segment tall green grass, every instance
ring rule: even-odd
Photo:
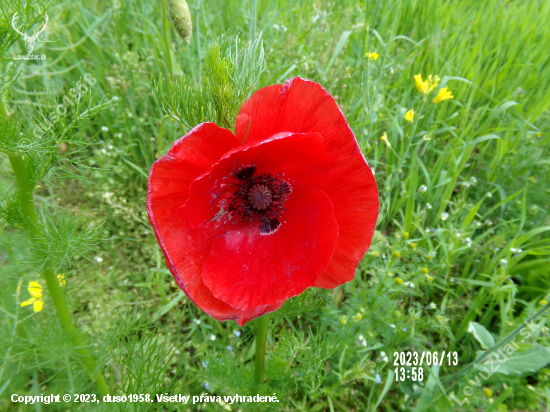
[[[195,27],[191,45],[184,45],[172,29],[169,34],[172,68],[168,68],[160,2],[141,1],[85,2],[64,0],[49,6],[48,42],[36,45],[49,59],[21,65],[21,75],[5,99],[8,109],[39,120],[37,108],[45,104],[44,90],[59,97],[87,72],[98,79],[93,91],[100,97],[118,98],[117,106],[98,114],[86,135],[98,135],[99,143],[71,160],[83,167],[82,180],[56,180],[49,174],[36,197],[42,207],[84,213],[97,222],[104,220],[107,242],[73,267],[64,266],[68,280],[67,300],[86,331],[95,336],[99,346],[95,349],[113,386],[122,393],[143,388],[151,391],[196,394],[203,392],[233,394],[244,389],[251,376],[247,368],[253,356],[252,328],[214,321],[199,311],[174,284],[148,224],[144,204],[149,166],[192,126],[158,106],[158,81],[172,70],[185,91],[212,79],[207,58],[222,35],[243,49],[261,34],[266,65],[259,78],[257,88],[300,76],[321,83],[337,100],[375,174],[380,193],[381,211],[373,247],[360,266],[354,281],[335,290],[314,292],[324,302],[298,317],[277,316],[268,342],[270,383],[261,390],[279,395],[282,411],[452,410],[451,392],[460,397],[472,374],[456,382],[445,382],[476,358],[481,345],[467,329],[472,320],[486,327],[498,344],[539,308],[550,292],[549,238],[550,60],[545,39],[550,38],[549,1],[394,0],[369,2],[280,0],[189,1]],[[13,263],[27,253],[10,228],[3,227],[0,272],[6,283],[0,299],[2,339],[17,349],[4,359],[0,373],[0,409],[18,410],[5,394],[73,390],[91,391],[85,377],[59,349],[65,347],[60,331],[50,327],[51,309],[24,319],[34,330],[25,343],[12,338],[7,325],[30,314],[17,305],[28,281],[33,279],[31,267]],[[549,369],[537,372],[494,376],[482,385],[493,390],[492,404],[479,388],[464,409],[514,410],[550,407]],[[423,384],[393,381],[392,351],[458,351],[460,364],[427,370]],[[413,75],[439,75],[455,98],[433,105],[433,93],[425,101],[415,88]],[[2,184],[7,190],[13,187],[7,167],[2,165]],[[550,347],[546,328],[532,340]],[[411,125],[403,119],[405,111],[412,108],[417,112]],[[378,52],[378,61],[365,58],[366,52]],[[218,113],[192,119],[219,120]],[[24,46],[20,40],[9,52],[18,53]],[[0,38],[11,31],[8,25],[0,29]],[[379,138],[386,131],[391,148]],[[220,410],[221,405],[209,405],[205,410]],[[177,104],[179,91],[170,92]],[[381,350],[391,357],[385,364]],[[410,284],[398,286],[397,277]],[[544,328],[546,315],[537,322]]]

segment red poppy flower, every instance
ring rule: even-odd
[[[202,310],[218,320],[234,319],[240,325],[265,313],[275,311],[289,298],[299,294],[309,287],[333,288],[352,279],[359,262],[369,248],[377,219],[379,206],[377,186],[371,170],[361,152],[344,116],[333,99],[319,84],[299,78],[292,78],[283,85],[274,85],[260,89],[245,102],[237,117],[235,134],[212,123],[200,124],[175,143],[168,153],[155,162],[150,170],[147,203],[148,215],[171,272],[180,287]]]

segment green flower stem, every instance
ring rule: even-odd
[[[42,231],[37,218],[36,210],[34,206],[34,189],[32,180],[25,165],[22,155],[18,154],[12,154],[8,156],[15,178],[18,189],[17,195],[22,215],[29,228],[31,235],[36,239],[41,239]],[[48,266],[43,271],[43,275],[45,279],[46,285],[62,325],[68,333],[75,331],[75,327],[71,319],[70,313],[66,304],[61,287],[52,266]],[[97,365],[94,359],[88,350],[80,347],[77,352],[83,365],[90,377],[95,383],[101,395],[105,395],[109,394],[109,389],[103,376],[100,372],[97,372]],[[7,119],[8,115],[0,96],[0,115]],[[82,345],[77,341],[78,347]]]
[[[168,24],[166,14],[166,0],[162,0],[162,5],[163,27],[163,35],[165,43],[166,51],[167,55],[166,60],[167,58],[168,72],[170,80],[173,78],[173,69],[172,65],[170,48],[168,36]]]
[[[265,375],[265,363],[266,345],[267,335],[269,323],[269,315],[265,315],[257,319],[256,330],[256,338],[255,361],[255,369],[254,380],[257,385],[263,383]]]
[[[9,118],[8,117],[8,114],[3,101],[2,95],[0,93],[0,116],[1,116],[5,119]]]

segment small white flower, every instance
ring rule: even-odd
[[[236,330],[237,331],[233,331],[235,332],[233,333],[235,337],[238,337],[236,338],[240,337],[241,333],[240,331]]]
[[[122,136],[122,133],[116,133],[115,132],[114,137],[119,138],[123,137]]]
[[[198,319],[196,317],[193,321],[193,323],[196,325],[198,325],[202,322]]]
[[[476,184],[477,183],[477,179],[476,178],[472,176],[470,179],[470,181],[472,184]]]
[[[484,222],[486,223],[484,224],[491,225],[492,225],[492,221],[490,219],[486,219]]]
[[[499,261],[502,266],[506,268],[507,266],[507,261],[506,259],[502,259]]]
[[[413,288],[415,287],[414,283],[410,282],[404,282],[403,285]]]
[[[384,362],[388,362],[388,358],[387,354],[383,351],[381,351],[380,356]],[[389,325],[391,326],[395,328],[395,325]]]
[[[478,227],[482,225],[479,221],[475,220],[474,220],[473,224],[476,226],[478,226]]]
[[[491,198],[492,196],[493,195],[489,192],[488,191],[485,195],[486,197]]]
[[[102,128],[101,126],[101,131],[106,133],[107,132],[109,131],[109,128],[105,126],[103,126]]]
[[[429,309],[436,309],[437,307],[437,305],[433,302],[431,302],[428,306]]]
[[[442,212],[441,217],[442,220],[445,221],[448,219],[449,215],[448,213],[444,212]]]
[[[273,24],[273,28],[277,30],[281,29],[279,28],[281,27],[277,24]]]
[[[425,185],[421,185],[418,190],[421,193],[423,193],[427,191],[427,187]]]
[[[114,96],[113,99],[115,101],[119,101],[119,97],[118,96]]]
[[[468,188],[472,185],[468,182],[462,182],[462,185],[467,188]]]
[[[216,336],[213,334],[211,334],[208,339],[212,341],[215,341],[216,340]]]
[[[430,203],[426,203],[425,208],[428,209],[432,209],[432,207]]]
[[[425,231],[427,233],[431,233],[432,231],[432,229],[430,228],[426,228]]]
[[[94,258],[95,261],[99,263],[103,261],[102,257],[98,256]]]

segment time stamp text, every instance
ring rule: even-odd
[[[444,351],[440,352],[429,352],[425,351],[419,352],[414,352],[408,351],[406,352],[393,352],[393,366],[395,366],[394,372],[396,381],[406,381],[404,380],[420,381],[424,381],[424,366],[428,366],[437,365],[441,366],[445,365],[454,366],[458,365],[458,352],[448,352]]]

